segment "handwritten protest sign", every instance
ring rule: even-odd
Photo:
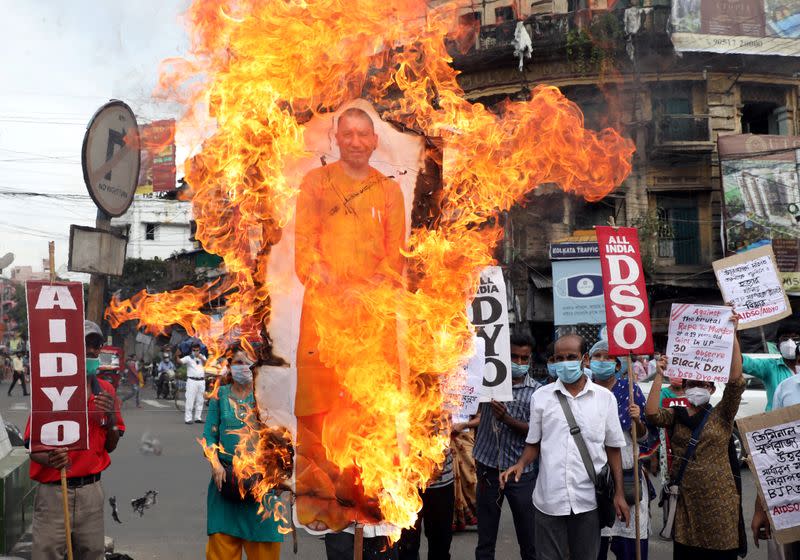
[[[734,329],[731,321],[732,311],[730,307],[686,304],[673,304],[671,310],[667,351],[669,362],[666,373],[667,377],[716,382],[728,382],[733,347]]]
[[[477,414],[481,389],[483,381],[483,376],[485,361],[485,346],[482,338],[476,337],[475,342],[475,353],[461,371],[460,375],[448,377],[444,390],[450,395],[450,401],[452,409],[452,422],[456,423],[468,421],[470,416]]]
[[[774,537],[783,544],[800,540],[800,405],[768,412],[736,420],[741,433],[745,435],[744,439],[752,469],[756,474],[758,482],[758,489],[771,522]]]
[[[774,322],[790,315],[791,311],[789,302],[782,285],[772,247],[768,245],[713,262],[713,266],[719,286],[725,301],[733,304],[735,310],[740,316],[739,329],[755,327]]]
[[[510,333],[505,282],[501,267],[491,266],[482,271],[477,294],[468,309],[468,316],[476,328],[476,334],[485,342],[485,362],[483,380],[480,398],[481,402],[496,401],[513,401],[511,377]]]

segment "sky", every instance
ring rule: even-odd
[[[0,63],[0,257],[9,251],[15,254],[14,265],[32,265],[35,270],[41,270],[43,259],[47,258],[49,239],[56,243],[56,267],[60,274],[66,275],[70,224],[94,226],[96,211],[84,185],[81,164],[81,147],[86,127],[96,109],[113,97],[128,102],[140,123],[179,115],[180,107],[155,103],[151,97],[157,80],[159,63],[167,57],[186,55],[188,39],[181,17],[189,0],[124,0],[116,3],[99,0],[36,0],[32,1],[0,0],[0,49],[5,55]],[[24,193],[40,193],[46,196],[32,196]]]

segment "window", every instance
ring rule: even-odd
[[[676,193],[669,196],[657,196],[659,224],[658,222],[658,254],[660,258],[674,258],[675,265],[696,265],[701,263],[700,246],[699,216],[697,202],[693,197],[681,196]]]
[[[780,88],[762,87],[743,85],[741,91],[742,102],[741,119],[742,132],[754,134],[786,135],[790,134],[790,120],[786,105],[786,91]]]
[[[501,7],[495,8],[495,23],[498,24],[515,20],[514,11],[512,6],[505,6]]]
[[[480,27],[481,21],[481,12],[471,12],[459,16],[459,25],[469,28]]]
[[[145,229],[145,240],[155,240],[156,236],[157,224],[153,223],[144,223]]]

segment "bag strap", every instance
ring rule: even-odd
[[[565,416],[570,429],[570,433],[573,437],[580,454],[586,470],[592,483],[596,486],[597,474],[584,439],[581,433],[581,430],[576,421],[566,398],[560,391],[556,390],[555,392]]]
[[[679,486],[684,475],[689,462],[693,459],[700,436],[707,421],[710,416],[711,408],[706,408],[704,415],[701,421],[693,431],[684,457],[679,469],[677,477],[672,483]]]

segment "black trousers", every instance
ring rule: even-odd
[[[354,535],[346,532],[339,533],[329,533],[324,536],[327,560],[352,560],[354,556]],[[385,537],[363,538],[363,560],[397,560],[397,546],[389,547],[389,540]]]
[[[428,560],[450,560],[450,549],[452,538],[452,530],[455,496],[455,487],[452,483],[442,487],[430,488],[421,493],[423,505],[416,522],[414,529],[404,529],[398,542],[398,554],[399,560],[419,560],[419,555],[422,527],[424,521],[424,532],[428,542]]]
[[[478,542],[475,554],[476,560],[494,560],[496,543],[503,500],[508,499],[513,518],[517,539],[520,549],[521,560],[535,560],[534,531],[534,509],[532,498],[536,477],[535,471],[523,474],[518,482],[508,481],[502,491],[499,486],[499,470],[476,462],[477,478],[477,496]]]
[[[715,550],[689,546],[680,543],[676,541],[673,544],[673,560],[737,560],[737,549],[727,550]]]
[[[23,393],[26,397],[28,394],[27,387],[25,381],[25,377],[24,372],[18,372],[16,370],[13,374],[13,380],[8,390],[8,395],[10,395],[18,380],[23,388]]]

